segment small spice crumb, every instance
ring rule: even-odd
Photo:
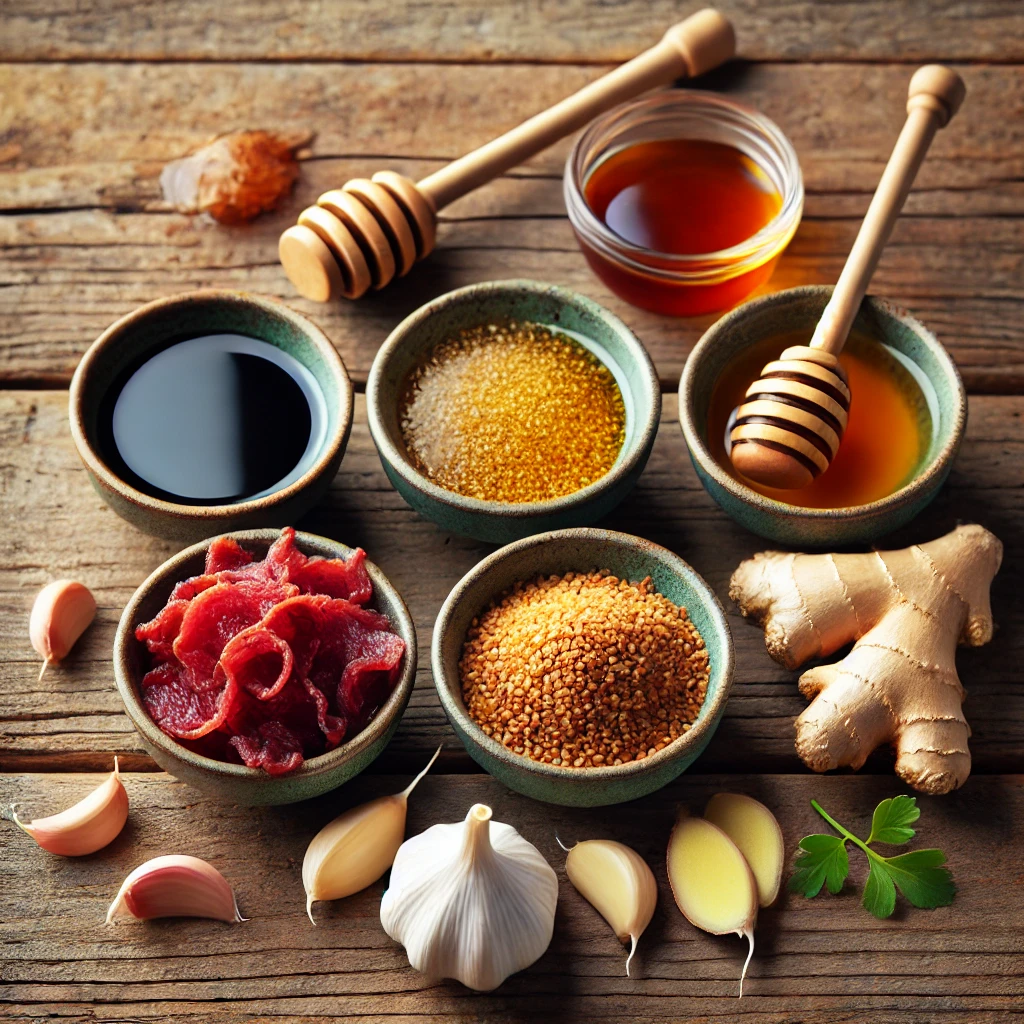
[[[399,420],[404,443],[416,467],[439,486],[476,499],[517,503],[548,500],[578,491],[606,475],[616,460],[625,439],[625,410],[622,395],[611,371],[577,340],[533,323],[511,322],[468,329],[434,347],[428,359],[411,373],[404,390]]]
[[[485,612],[471,622],[459,664],[463,696],[470,715],[488,736],[528,758],[577,768],[615,765],[652,756],[689,730],[704,703],[709,677],[709,659],[703,641],[684,609],[653,590],[650,577],[635,585],[606,571],[545,577],[520,583],[494,600]],[[545,689],[557,677],[554,705],[544,702]],[[519,734],[530,735],[525,745]]]

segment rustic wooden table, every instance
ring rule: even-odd
[[[744,1001],[735,1000],[741,941],[696,933],[675,909],[664,878],[663,849],[675,808],[724,787],[755,793],[777,810],[789,847],[821,825],[807,803],[815,795],[843,821],[865,824],[877,799],[903,791],[880,754],[859,775],[812,776],[794,756],[791,721],[803,706],[792,675],[766,658],[760,632],[729,612],[738,651],[736,685],[722,727],[700,762],[666,791],[610,813],[547,808],[511,793],[475,769],[448,726],[431,686],[427,654],[433,618],[449,587],[488,550],[418,519],[385,481],[370,440],[361,396],[351,443],[330,496],[301,526],[366,548],[403,593],[419,624],[421,652],[417,688],[396,738],[372,770],[336,794],[304,806],[254,811],[219,805],[154,769],[119,705],[109,659],[115,624],[128,595],[176,546],[140,535],[92,493],[68,436],[66,387],[79,356],[107,324],[146,300],[201,286],[238,287],[281,297],[319,322],[335,342],[360,390],[380,340],[412,308],[449,288],[486,279],[527,276],[576,288],[622,315],[651,350],[666,390],[663,428],[639,488],[607,524],[663,542],[692,563],[723,597],[737,562],[765,545],[726,519],[695,480],[676,419],[675,389],[686,354],[710,320],[678,323],[623,306],[588,273],[563,213],[562,144],[445,211],[437,253],[399,286],[358,303],[322,307],[296,299],[275,260],[278,232],[325,188],[387,165],[416,178],[575,89],[646,46],[697,3],[389,0],[339,2],[138,0],[130,4],[5,0],[0,9],[0,489],[0,799],[46,814],[82,796],[120,753],[133,806],[128,829],[101,854],[74,861],[47,856],[10,825],[0,829],[1,1014],[21,1020],[130,1021],[588,1021],[1005,1021],[1024,1012],[1024,736],[1024,608],[1017,579],[1024,542],[1024,10],[1016,0],[721,0],[738,27],[742,58],[700,84],[741,97],[774,118],[797,146],[808,192],[804,220],[769,287],[834,281],[901,122],[907,79],[918,62],[953,61],[969,85],[964,112],[936,141],[872,288],[908,307],[938,333],[955,357],[971,395],[968,435],[944,493],[893,545],[934,537],[961,520],[982,522],[1005,541],[1006,559],[992,596],[1000,631],[989,647],[959,655],[972,727],[973,776],[958,794],[923,801],[921,841],[945,848],[960,891],[953,906],[932,912],[901,909],[884,923],[862,911],[852,884],[838,897],[787,897],[763,915]],[[440,741],[445,754],[412,803],[409,831],[462,816],[472,800],[485,800],[559,865],[554,835],[613,835],[635,844],[659,873],[660,907],[627,980],[621,946],[563,877],[553,946],[538,963],[488,996],[422,979],[378,925],[379,886],[320,911],[316,929],[305,920],[299,870],[307,839],[340,808],[399,787]],[[168,212],[156,183],[161,166],[222,131],[253,128],[318,132],[295,195],[278,214],[232,230]],[[104,929],[103,912],[126,872],[148,857],[172,851],[199,853],[223,867],[251,921],[236,928],[192,920]],[[97,593],[100,616],[66,664],[39,682],[26,622],[34,592],[54,576],[79,577]]]

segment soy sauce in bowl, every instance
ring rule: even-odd
[[[158,499],[192,505],[224,505],[272,494],[299,479],[314,464],[326,438],[328,419],[324,395],[313,374],[291,354],[267,342],[238,334],[217,334],[175,341],[126,369],[105,395],[98,412],[99,451],[111,470],[138,490]]]

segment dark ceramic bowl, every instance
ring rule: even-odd
[[[339,354],[316,325],[275,300],[235,291],[204,290],[159,300],[138,308],[109,327],[85,353],[73,377],[70,392],[70,431],[96,491],[119,515],[143,531],[166,538],[191,542],[235,529],[287,525],[297,520],[324,496],[338,470],[351,428],[354,392]],[[103,458],[98,441],[99,412],[104,395],[126,372],[171,342],[216,333],[236,333],[267,342],[290,354],[310,371],[324,394],[327,418],[325,438],[314,462],[297,480],[265,496],[219,505],[182,504],[150,496],[118,476]]]
[[[510,788],[540,801],[568,806],[597,806],[619,803],[642,797],[668,784],[693,763],[707,745],[720,722],[733,681],[733,648],[731,635],[722,606],[709,586],[687,563],[668,550],[639,537],[595,528],[580,528],[545,533],[509,544],[483,560],[458,583],[446,600],[435,623],[431,653],[431,665],[435,685],[448,719],[475,762]],[[686,610],[704,641],[710,660],[710,678],[705,701],[690,731],[646,759],[615,766],[574,769],[540,763],[514,753],[484,733],[467,712],[463,701],[458,666],[467,631],[473,618],[483,611],[492,599],[516,583],[543,575],[608,568],[616,576],[637,582],[650,575],[656,590]]]
[[[148,655],[144,644],[135,638],[136,626],[153,618],[166,602],[175,583],[202,572],[211,538],[181,551],[154,571],[133,595],[123,611],[115,637],[113,657],[115,681],[126,710],[145,747],[160,767],[183,781],[233,803],[251,806],[286,804],[318,796],[345,783],[365,769],[384,749],[399,723],[412,692],[417,665],[417,645],[414,624],[400,595],[372,562],[365,563],[374,587],[370,606],[387,615],[395,631],[407,645],[401,673],[395,689],[364,730],[334,750],[308,760],[295,772],[278,776],[196,754],[166,734],[152,721],[141,700],[139,690]],[[340,543],[309,533],[296,533],[296,544],[305,554],[347,558],[352,549]],[[274,528],[231,533],[233,538],[260,559],[280,533]]]
[[[872,541],[908,523],[935,497],[949,473],[965,430],[968,403],[956,365],[938,339],[927,328],[902,309],[882,298],[865,298],[853,328],[884,343],[914,365],[930,383],[935,402],[932,412],[935,427],[930,444],[911,481],[887,497],[868,504],[832,509],[809,509],[763,496],[723,469],[708,447],[707,420],[712,391],[722,371],[740,351],[762,340],[791,330],[813,329],[833,292],[831,286],[807,286],[767,295],[746,303],[717,321],[703,336],[687,360],[679,388],[680,422],[695,470],[710,495],[737,522],[762,537],[793,546],[828,547]]]
[[[369,427],[388,478],[411,507],[445,529],[485,541],[503,543],[541,531],[596,522],[618,505],[635,485],[653,446],[661,411],[660,385],[653,365],[642,344],[621,320],[594,302],[565,289],[522,279],[473,285],[442,295],[410,315],[393,331],[375,357],[366,387]],[[612,371],[622,393],[626,410],[626,438],[616,462],[605,476],[581,490],[553,500],[515,504],[469,498],[434,484],[412,464],[402,440],[399,422],[399,402],[405,378],[429,350],[462,329],[507,320],[529,321],[574,333]]]

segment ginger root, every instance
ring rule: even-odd
[[[928,794],[948,793],[962,785],[970,774],[969,731],[961,706],[965,693],[955,670],[956,645],[981,646],[993,637],[989,587],[1002,559],[1002,544],[990,531],[968,524],[926,544],[886,552],[811,555],[766,551],[742,562],[731,578],[730,595],[742,612],[764,627],[768,654],[791,670],[813,657],[825,657],[851,641],[857,641],[848,655],[838,663],[817,666],[803,673],[798,688],[812,702],[796,721],[796,750],[805,763],[818,772],[845,765],[858,769],[876,747],[889,742],[896,748],[896,772],[908,785]]]

